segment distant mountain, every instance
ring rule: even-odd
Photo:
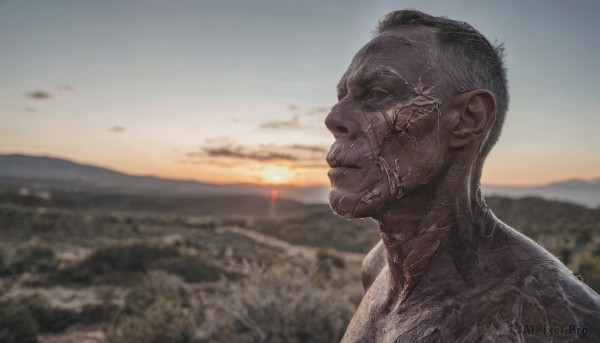
[[[519,187],[483,185],[483,193],[486,195],[494,195],[506,197],[517,198],[535,196],[551,200],[557,200],[570,202],[594,208],[600,206],[600,179],[588,180],[579,180],[575,179],[563,182],[553,183],[541,186]]]
[[[268,196],[272,188],[256,185],[241,184],[235,185],[218,185],[189,180],[176,180],[160,178],[152,176],[136,176],[118,172],[105,168],[77,163],[63,159],[41,156],[13,155],[0,155],[0,186],[25,187],[42,190],[56,190],[77,192],[88,191],[107,193],[156,194],[177,196],[184,195],[251,195]],[[307,203],[326,203],[328,188],[319,186],[311,187],[277,186],[279,197],[291,199]]]
[[[65,188],[73,190],[84,189],[107,190],[119,190],[127,192],[135,191],[140,192],[176,193],[185,192],[211,193],[220,191],[219,186],[193,181],[182,181],[163,179],[151,176],[134,176],[99,167],[75,163],[67,160],[48,157],[17,155],[0,155],[0,177],[8,179],[20,179],[31,180],[37,187]]]
[[[39,156],[13,155],[0,155],[0,186],[23,187],[44,190],[58,189],[64,191],[91,191],[107,193],[154,194],[177,196],[219,195],[223,196],[250,195],[268,196],[272,187],[245,184],[233,185],[218,185],[189,180],[176,180],[160,178],[152,176],[135,176],[100,167],[76,163],[63,159]],[[483,185],[483,193],[487,196],[493,195],[516,198],[535,196],[551,200],[562,200],[590,207],[600,207],[600,179],[590,180],[572,180],[540,186],[520,187]],[[280,198],[290,199],[310,204],[326,203],[329,188],[322,186],[305,187],[283,186],[276,186]]]

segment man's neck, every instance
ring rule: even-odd
[[[443,252],[455,258],[466,249],[456,249],[456,245],[468,245],[472,248],[476,247],[476,242],[485,224],[479,218],[484,206],[482,202],[476,197],[472,202],[468,178],[464,182],[438,185],[429,189],[423,188],[416,194],[410,194],[374,218],[380,223],[381,236],[386,250],[390,274],[390,280],[388,290],[388,303],[390,309],[399,307],[402,303],[412,292],[424,273],[428,268],[430,261],[434,254]]]

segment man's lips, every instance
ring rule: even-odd
[[[337,150],[333,150],[327,155],[326,160],[327,164],[332,168],[360,168],[354,163],[352,163],[348,161],[342,161],[344,160],[335,155],[339,151]]]
[[[339,178],[344,177],[349,173],[351,173],[359,170],[360,168],[358,166],[350,164],[334,163],[329,163],[331,168],[328,172],[327,174],[330,179],[335,179]]]
[[[358,169],[361,168],[352,163],[345,163],[335,160],[329,160],[327,161],[328,165],[332,168],[341,168],[354,169]]]
[[[360,170],[358,169],[360,168],[340,167],[334,167],[329,170],[327,174],[330,179],[335,179],[346,176],[349,173]]]

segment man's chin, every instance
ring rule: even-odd
[[[347,191],[333,187],[329,193],[329,203],[330,207],[335,214],[349,219],[356,218],[363,218],[373,216],[376,205],[372,203],[366,203],[362,200],[365,196],[363,194]]]

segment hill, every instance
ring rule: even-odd
[[[579,180],[575,179],[562,182],[558,182],[540,186],[527,186],[521,187],[501,186],[483,185],[483,193],[486,195],[495,195],[514,198],[529,197],[533,196],[553,200],[557,200],[575,203],[590,207],[596,207],[600,206],[600,178],[591,180]]]
[[[151,194],[164,196],[201,195],[249,195],[268,196],[272,188],[258,185],[245,184],[223,185],[205,183],[191,180],[177,180],[161,178],[153,176],[141,176],[131,175],[100,167],[72,162],[64,159],[42,156],[12,155],[0,155],[0,187],[9,188],[24,187],[36,190],[54,190],[74,192],[88,192],[114,194]],[[280,197],[308,203],[326,203],[328,187],[310,187],[276,186]]]
[[[107,168],[77,163],[63,159],[41,156],[13,155],[0,155],[0,187],[11,188],[24,187],[36,190],[56,190],[76,192],[88,192],[114,194],[152,194],[164,196],[192,196],[217,195],[226,196],[249,195],[267,196],[273,187],[249,184],[220,185],[188,180],[176,180],[150,176],[139,176],[118,172]],[[600,207],[600,179],[593,180],[571,180],[540,186],[519,187],[483,185],[484,196],[498,196],[516,198],[536,196],[550,200],[566,201],[589,207]],[[312,204],[327,203],[328,187],[320,186],[305,187],[285,186],[275,186],[280,197]]]

